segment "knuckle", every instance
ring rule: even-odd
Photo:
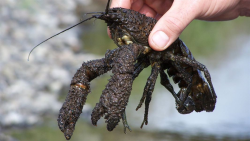
[[[182,32],[183,28],[183,24],[182,20],[176,17],[170,16],[171,17],[167,17],[165,21],[167,25],[166,25],[168,29],[169,30],[173,33],[178,33],[178,34]]]

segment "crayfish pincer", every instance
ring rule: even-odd
[[[141,72],[145,68],[151,66],[152,70],[150,75],[147,80],[142,97],[136,109],[139,109],[145,101],[145,110],[144,119],[141,126],[141,129],[144,124],[148,125],[148,116],[149,106],[157,77],[160,73],[161,84],[175,97],[177,111],[182,114],[187,114],[193,111],[200,112],[204,110],[211,113],[215,107],[217,97],[213,87],[209,72],[204,65],[195,60],[187,46],[178,38],[170,47],[163,51],[158,52],[151,49],[148,43],[148,37],[150,33],[157,21],[138,12],[132,10],[121,8],[109,8],[110,0],[108,0],[105,12],[96,12],[89,18],[47,39],[36,46],[32,50],[42,43],[61,33],[74,27],[92,18],[104,20],[107,24],[110,30],[112,39],[119,48],[107,51],[104,58],[86,62],[78,69],[71,82],[69,91],[65,101],[60,109],[58,119],[58,125],[60,129],[64,134],[66,139],[70,139],[72,135],[77,121],[81,113],[87,97],[90,92],[90,81],[103,74],[112,71],[112,76],[102,93],[99,101],[92,111],[91,118],[93,125],[97,125],[98,120],[103,116],[106,120],[108,130],[112,131],[120,121],[122,119],[124,126],[124,131],[126,134],[126,128],[130,129],[127,123],[125,112],[132,88],[133,81]],[[178,93],[175,92],[168,78],[173,77],[174,83],[178,83],[180,89]],[[200,73],[203,72],[204,76]]]

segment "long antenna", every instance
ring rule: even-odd
[[[109,7],[110,1],[111,0],[108,0],[108,2],[106,6],[105,13],[106,14],[108,14]]]
[[[90,13],[86,13],[83,15],[92,14],[104,14],[104,12],[88,12]]]
[[[34,51],[33,50],[43,43],[56,36],[74,27],[84,22],[93,18],[95,18],[95,16],[93,16],[91,17],[86,19],[68,28],[50,37],[40,43],[34,47],[33,48],[30,52],[28,56],[28,59],[27,60],[29,61],[30,54]]]

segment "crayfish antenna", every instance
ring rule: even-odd
[[[106,6],[105,13],[105,15],[108,14],[109,7],[110,1],[111,0],[108,0],[108,2]]]
[[[104,14],[104,12],[88,12],[90,13],[86,13],[83,15],[92,14]]]
[[[81,22],[78,23],[60,32],[48,38],[40,43],[34,47],[32,49],[29,53],[27,61],[28,60],[29,62],[29,58],[34,49],[36,48],[43,43],[58,35],[76,26],[80,24],[93,18],[97,18],[94,16],[91,17],[86,19],[81,21]]]

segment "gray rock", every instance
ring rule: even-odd
[[[0,141],[19,141],[15,139],[14,138],[9,136],[2,133],[0,133]]]
[[[74,28],[59,36],[45,43],[35,50],[30,57],[30,61],[27,61],[28,54],[32,47],[47,38],[63,30],[61,27],[62,24],[65,28],[77,23],[79,18],[76,16],[74,11],[77,5],[81,4],[84,5],[88,4],[92,1],[88,0],[71,1],[63,0],[55,0],[51,1],[47,0],[38,0],[34,2],[20,1],[13,0],[11,1],[0,1],[0,15],[1,19],[0,28],[0,85],[0,125],[4,127],[7,126],[9,127],[14,125],[18,126],[27,125],[32,125],[42,121],[42,116],[47,113],[57,115],[62,103],[58,101],[59,92],[64,87],[69,85],[74,73],[81,65],[83,61],[91,60],[98,57],[90,54],[75,54],[74,52],[81,47],[78,37],[79,28]]]

